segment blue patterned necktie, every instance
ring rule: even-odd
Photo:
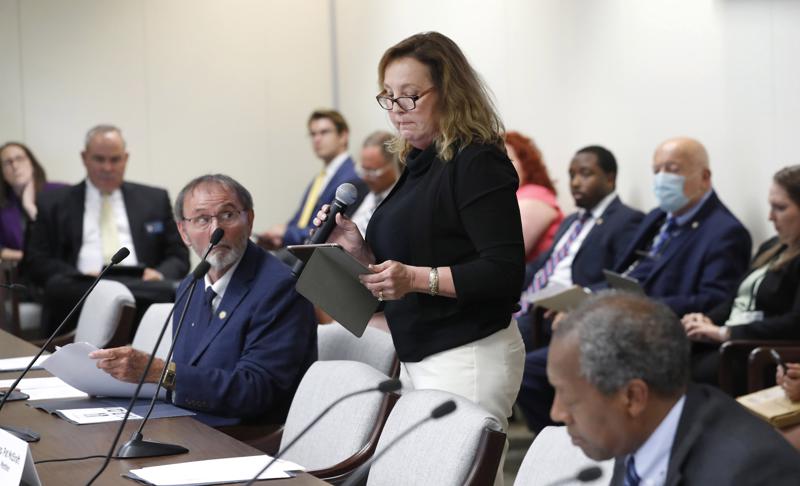
[[[564,245],[551,255],[542,268],[536,274],[529,290],[535,292],[545,287],[559,262],[563,260],[569,253],[571,245],[579,236],[586,222],[591,216],[590,211],[584,211],[579,217],[576,222]]]
[[[211,286],[208,286],[205,291],[203,298],[203,305],[200,312],[197,324],[203,329],[210,323],[213,318],[213,312],[214,312],[212,304],[213,300],[217,295]]]
[[[649,252],[649,257],[656,257],[660,255],[667,242],[670,240],[674,231],[678,227],[675,216],[669,216],[667,219],[665,224],[657,236]]]
[[[623,486],[639,486],[641,479],[637,473],[635,468],[635,464],[634,455],[628,456]]]

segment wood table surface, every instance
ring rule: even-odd
[[[190,449],[189,453],[163,457],[130,459],[112,459],[103,474],[94,484],[100,485],[131,485],[139,484],[120,475],[130,470],[150,466],[209,459],[255,455],[263,453],[190,417],[151,419],[144,428],[144,439],[178,444]],[[106,454],[120,423],[116,422],[98,424],[76,425],[37,409],[27,406],[24,401],[6,402],[0,413],[0,425],[6,425],[30,428],[40,434],[41,440],[30,445],[34,461],[62,458]],[[88,460],[37,464],[36,468],[43,485],[81,485],[86,483],[102,464],[102,458]],[[0,329],[0,359],[36,354],[37,349],[29,343]],[[328,483],[304,473],[290,479],[262,481],[258,483],[279,486],[323,485]],[[138,426],[138,420],[128,423],[120,438],[119,444],[125,443]],[[31,371],[27,377],[50,376],[46,371]],[[0,373],[0,379],[14,379],[19,373]]]

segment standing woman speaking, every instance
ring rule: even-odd
[[[524,347],[516,324],[510,325],[524,276],[524,249],[519,208],[515,194],[519,184],[515,170],[504,151],[503,127],[483,83],[454,42],[442,34],[431,32],[414,35],[389,48],[380,60],[378,105],[387,111],[399,134],[390,147],[407,166],[393,190],[372,215],[364,241],[354,223],[339,214],[329,241],[339,243],[375,273],[361,277],[364,285],[385,304],[384,310],[401,364],[401,378],[416,389],[430,388],[448,391],[471,399],[493,414],[505,428],[520,386],[524,362]],[[328,207],[318,212],[316,225],[326,220]]]

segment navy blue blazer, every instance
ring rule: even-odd
[[[323,205],[331,203],[335,197],[337,188],[344,183],[349,182],[355,185],[358,190],[359,200],[348,208],[347,214],[351,214],[356,208],[367,192],[366,186],[356,173],[354,163],[351,157],[347,158],[338,169],[321,193],[316,203],[310,219],[307,225],[301,228],[297,226],[298,221],[300,217],[309,191],[313,184],[313,180],[307,187],[300,201],[300,204],[295,214],[287,224],[287,228],[283,238],[283,242],[284,246],[291,245],[303,244],[309,236],[310,231],[313,226],[312,222],[313,218]]]
[[[248,247],[208,327],[192,326],[198,319],[203,299],[203,282],[199,283],[190,303],[181,333],[176,342],[173,359],[176,364],[176,380],[173,401],[176,405],[206,413],[198,415],[198,419],[211,425],[232,425],[246,419],[263,423],[283,423],[296,389],[306,370],[317,358],[316,323],[312,305],[294,290],[295,283],[287,266],[249,241]],[[176,304],[173,333],[185,301],[183,296]],[[178,289],[179,296],[190,281],[187,277]]]
[[[800,476],[800,457],[797,451],[767,423],[756,417],[718,389],[704,385],[690,385],[671,449],[665,481],[665,486],[692,485],[730,485],[745,486],[768,485],[773,486],[796,485]],[[625,468],[624,456],[616,459],[611,485],[620,486],[624,484]]]
[[[666,246],[663,253],[654,264],[649,276],[640,283],[648,296],[661,301],[667,305],[679,316],[692,312],[707,312],[725,300],[735,289],[747,269],[751,253],[751,239],[749,233],[713,192],[698,212]],[[615,271],[624,272],[650,244],[665,220],[667,213],[657,208],[646,215],[632,241],[615,266]]]
[[[643,213],[624,204],[619,197],[615,197],[595,223],[582,243],[576,254],[571,267],[573,284],[589,287],[605,282],[603,270],[612,268],[626,248],[643,217]],[[547,262],[559,241],[577,218],[578,211],[566,217],[559,227],[554,237],[553,243],[549,249],[528,265],[526,273],[526,289],[530,284],[535,274]]]

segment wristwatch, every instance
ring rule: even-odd
[[[163,381],[162,386],[166,389],[170,391],[174,391],[175,387],[176,377],[176,364],[173,362],[169,362],[167,366],[167,370]]]

